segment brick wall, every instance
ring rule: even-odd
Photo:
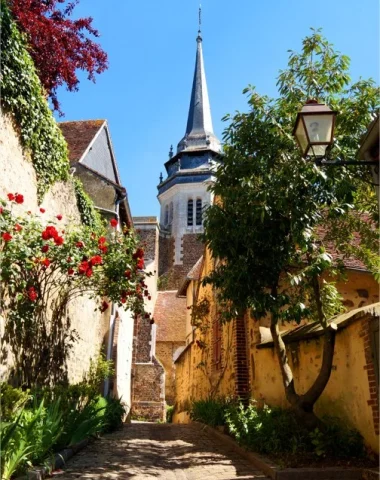
[[[163,366],[154,357],[152,363],[140,364],[133,364],[132,408],[131,413],[134,418],[142,417],[151,421],[165,421],[165,375]]]
[[[144,250],[146,260],[156,259],[157,255],[156,250],[156,228],[149,229],[145,229],[137,228],[136,231],[140,241],[140,244]]]
[[[204,245],[199,239],[197,234],[184,234],[181,240],[181,264],[172,265],[167,271],[159,270],[160,274],[159,290],[174,290],[179,288],[191,269],[202,255],[204,251]],[[172,251],[174,251],[174,243],[172,243],[173,247],[173,250],[169,249],[164,241],[163,244],[165,247],[163,251],[161,249],[161,238],[160,240],[160,265],[163,269],[165,265],[169,266],[169,261],[165,258],[161,260],[161,257],[169,255],[172,259]],[[166,243],[169,239],[165,239]],[[173,242],[173,238],[169,240]]]
[[[159,239],[159,262],[158,275],[160,276],[164,274],[173,266],[174,258],[174,238],[165,233],[161,233]]]

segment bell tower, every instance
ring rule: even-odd
[[[165,274],[170,268],[180,271],[185,275],[203,253],[203,246],[196,238],[199,233],[203,232],[203,212],[212,201],[212,194],[208,190],[208,186],[213,180],[213,173],[217,164],[220,160],[221,145],[213,131],[212,120],[204,64],[202,46],[201,23],[199,15],[199,28],[196,40],[196,58],[187,123],[185,133],[178,144],[175,154],[171,146],[168,159],[165,164],[166,178],[161,175],[158,187],[158,197],[160,204],[160,225],[161,235],[171,247],[160,248],[160,264],[159,275]],[[179,281],[175,281],[171,287],[178,288]],[[171,256],[164,261],[163,255]]]

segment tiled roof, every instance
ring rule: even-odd
[[[178,297],[179,296],[186,296],[187,287],[192,280],[199,280],[200,278],[203,266],[203,254],[194,265],[186,276],[179,288],[177,292]]]
[[[329,323],[333,323],[336,324],[338,330],[346,327],[352,322],[370,315],[374,317],[380,317],[380,303],[375,303],[337,315],[329,319]],[[323,335],[324,331],[323,328],[319,322],[312,322],[298,327],[294,329],[282,331],[281,336],[285,344],[301,340],[305,340]],[[273,340],[268,328],[267,330],[265,338],[257,347],[260,348],[273,347]]]
[[[70,163],[78,162],[89,145],[99,130],[105,122],[105,120],[98,119],[100,120],[90,120],[74,121],[60,122],[59,126],[63,134],[68,145]]]
[[[167,341],[176,342],[185,341],[186,333],[186,299],[176,297],[177,291],[166,291],[158,292],[157,298],[154,310],[154,317],[157,328],[157,332],[156,341]]]

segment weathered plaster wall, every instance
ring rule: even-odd
[[[40,214],[37,200],[36,177],[35,171],[27,155],[23,153],[18,137],[9,117],[0,113],[0,197],[4,198],[8,192],[17,192],[24,195],[24,204],[14,206],[16,212],[22,213],[29,210],[40,215],[47,222],[58,214],[63,214],[62,227],[68,222],[80,223],[80,216],[77,207],[73,185],[70,181],[56,183],[45,196],[41,205],[46,210],[46,214]],[[84,373],[88,370],[91,358],[95,358],[98,354],[108,330],[109,316],[108,312],[102,315],[99,311],[95,311],[96,303],[88,298],[74,300],[67,309],[71,320],[72,328],[78,332],[80,338],[74,345],[68,360],[68,371],[69,381],[73,382],[81,380]],[[0,373],[5,377],[7,368]]]
[[[332,372],[330,379],[322,395],[316,404],[315,410],[318,416],[328,415],[338,417],[343,420],[346,424],[359,430],[366,442],[374,451],[378,452],[379,447],[378,426],[378,408],[375,376],[368,378],[367,371],[371,366],[366,347],[365,331],[370,320],[368,317],[349,326],[337,332]],[[260,348],[253,351],[254,364],[251,369],[251,383],[253,387],[253,397],[261,400],[270,405],[277,405],[285,408],[289,406],[286,400],[277,359],[273,348]],[[303,394],[309,388],[317,376],[321,366],[323,347],[323,339],[319,338],[293,343],[287,346],[289,360],[294,376],[297,393]]]

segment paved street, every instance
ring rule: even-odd
[[[126,479],[143,480],[152,478],[170,480],[222,480],[242,479],[246,480],[263,479],[268,478],[244,459],[214,438],[205,432],[200,431],[199,427],[190,425],[154,424],[144,423],[135,423],[125,426],[122,430],[103,437],[79,453],[68,462],[64,474],[58,476],[59,480],[86,479]]]

